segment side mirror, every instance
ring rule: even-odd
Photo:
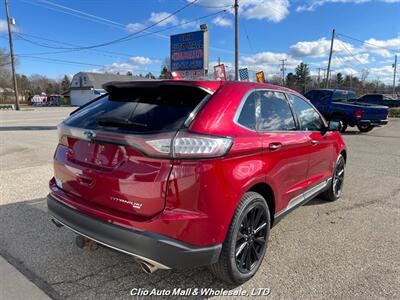
[[[331,120],[330,122],[329,120],[328,127],[328,131],[341,131],[342,127],[343,126],[341,122],[336,120]]]

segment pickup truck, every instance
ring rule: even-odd
[[[332,89],[318,89],[309,91],[305,95],[327,120],[334,120],[339,121],[342,125],[341,131],[344,132],[348,126],[357,126],[361,132],[368,132],[377,126],[385,125],[389,122],[387,117],[389,111],[388,107],[357,102],[355,91]]]
[[[364,103],[379,105],[382,105],[390,107],[400,107],[400,99],[394,99],[390,97],[386,96],[382,94],[366,94],[357,99],[357,102]]]

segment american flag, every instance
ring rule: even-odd
[[[239,69],[239,77],[241,81],[248,81],[249,79],[248,69],[246,68],[241,68],[243,69]]]

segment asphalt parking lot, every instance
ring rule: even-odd
[[[38,108],[28,111],[0,111],[0,255],[32,281],[51,297],[57,299],[127,299],[132,288],[147,288],[172,289],[176,287],[245,289],[250,292],[252,288],[270,288],[270,299],[383,299],[400,299],[400,119],[391,119],[388,125],[366,134],[351,129],[344,136],[349,150],[343,198],[334,204],[315,199],[290,214],[272,230],[267,255],[259,271],[253,279],[239,287],[228,286],[217,280],[204,268],[178,271],[174,270],[161,270],[151,274],[144,274],[131,257],[105,248],[94,251],[78,249],[74,243],[74,234],[66,229],[58,229],[49,221],[45,201],[48,190],[47,184],[52,174],[52,157],[57,141],[56,124],[70,112],[73,108]]]

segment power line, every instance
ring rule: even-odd
[[[216,6],[208,5],[197,3],[193,4],[199,7],[210,8],[214,9],[218,9],[232,7],[234,6],[230,4],[228,5],[224,5]],[[187,0],[182,0],[183,2],[187,2]]]
[[[92,14],[79,10],[45,0],[40,1],[45,3],[39,3],[26,0],[20,0],[21,1],[33,5],[41,7],[69,15],[70,15],[89,21],[102,24],[107,26],[111,26],[115,28],[120,29],[125,31],[128,24],[124,24]],[[168,37],[164,35],[155,35],[160,38],[168,40]],[[56,6],[57,8],[49,6],[50,5]]]
[[[400,51],[400,49],[391,48],[377,45],[372,43],[368,42],[362,40],[345,34],[339,33],[336,34],[339,36],[340,36],[357,41],[361,43],[373,46],[377,48],[380,48],[385,49],[389,51]]]
[[[25,34],[21,33],[17,33],[18,37],[25,41],[38,46],[46,48],[62,50],[73,50],[77,51],[84,50],[91,50],[98,47],[102,47],[108,45],[115,44],[112,42],[104,43],[100,45],[86,46],[65,47],[61,47],[53,46],[49,44],[37,42],[24,37]],[[172,26],[155,31],[144,33],[140,35],[132,36],[123,40],[119,39],[119,42],[126,41],[143,37],[155,34],[169,30],[189,24],[207,18],[226,12],[226,10],[222,10],[217,12],[200,17]]]
[[[343,43],[339,40],[336,41],[339,42],[343,49],[346,51],[351,55],[352,55],[355,60],[361,64],[365,64],[359,60],[356,56],[356,55],[351,52],[345,45],[344,43]]]
[[[169,19],[188,7],[192,5],[199,0],[193,0],[182,7],[176,10],[172,13],[158,21],[142,29],[127,35],[120,38],[116,39],[106,42],[88,46],[84,46],[75,48],[61,47],[55,47],[47,46],[48,48],[59,49],[66,49],[64,50],[71,49],[69,50],[76,49],[81,49],[83,50],[88,49],[92,49],[106,46],[122,42],[127,41],[133,38],[139,34]],[[36,44],[40,45],[39,43]]]

